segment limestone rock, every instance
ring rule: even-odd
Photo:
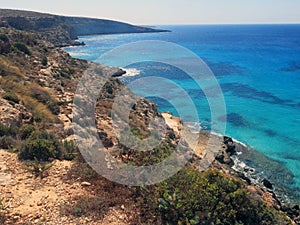
[[[82,181],[81,186],[86,187],[87,187],[91,186],[91,183],[87,182],[83,182]]]
[[[22,122],[30,123],[32,120],[32,115],[28,112],[27,112],[25,107],[23,105],[17,104],[10,104],[7,100],[0,98],[0,123],[4,124],[4,125],[8,126],[12,125],[19,126],[23,123]]]

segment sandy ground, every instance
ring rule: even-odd
[[[121,186],[110,188],[111,182],[100,179],[87,186],[83,185],[83,181],[75,175],[76,171],[72,162],[66,161],[55,161],[52,166],[46,173],[44,178],[36,177],[30,172],[24,168],[24,164],[19,161],[16,154],[0,150],[0,197],[3,201],[4,211],[8,220],[3,224],[85,224],[113,224],[117,225],[130,224],[132,218],[138,213],[136,209],[133,201],[130,197],[130,192]],[[78,217],[71,215],[65,215],[62,211],[63,207],[69,209],[72,204],[76,204],[76,198],[80,196],[92,199],[96,197],[100,197],[108,201],[116,200],[111,203],[111,207],[106,207],[105,212],[101,212],[102,216],[93,215],[89,215]]]
[[[169,113],[162,113],[162,115],[165,120],[167,125],[175,131],[175,133],[185,139],[186,141],[193,150],[195,154],[201,158],[205,158],[203,157],[209,158],[210,161],[213,161],[215,157],[215,153],[217,153],[220,149],[224,147],[223,145],[223,141],[222,137],[215,134],[204,131],[202,131],[199,133],[194,133],[188,128],[184,127],[179,117],[176,117]]]

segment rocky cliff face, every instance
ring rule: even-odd
[[[167,126],[163,120],[156,128],[158,131],[167,128],[167,134],[160,146],[152,151],[142,153],[124,145],[116,135],[111,119],[111,110],[114,103],[114,99],[125,86],[116,78],[123,73],[120,69],[90,63],[86,61],[75,59],[61,49],[54,47],[61,40],[59,36],[53,43],[41,38],[41,32],[23,31],[7,28],[1,28],[0,36],[0,124],[7,126],[13,125],[19,127],[29,124],[40,130],[54,133],[60,140],[71,141],[75,139],[72,127],[74,105],[73,100],[78,83],[85,71],[93,65],[99,69],[100,73],[109,76],[99,96],[95,113],[98,134],[104,146],[114,157],[114,162],[119,161],[136,165],[147,165],[159,162],[170,155],[179,143],[178,133],[174,132],[172,126]],[[9,200],[5,203],[9,209],[6,213],[8,219],[6,224],[22,224],[26,221],[35,224],[43,223],[84,224],[99,224],[104,215],[99,218],[99,212],[105,209],[108,217],[116,212],[120,215],[131,215],[133,218],[120,218],[113,224],[133,224],[146,223],[161,224],[159,208],[150,213],[145,211],[151,207],[142,198],[149,195],[150,189],[143,194],[141,189],[134,189],[119,185],[99,177],[91,179],[87,182],[78,182],[87,179],[83,173],[94,173],[87,169],[85,162],[77,163],[56,162],[50,171],[48,177],[43,180],[35,179],[22,169],[23,162],[19,161],[16,156],[3,153],[1,156],[5,165],[0,165],[0,181],[2,175],[16,176],[12,180],[0,187],[1,196]],[[131,107],[128,121],[130,128],[129,132],[142,139],[149,136],[149,123],[155,117],[163,119],[155,104],[145,99],[140,99]],[[250,192],[258,203],[263,197],[268,198],[271,206],[280,207],[272,203],[274,199],[263,190],[249,186]],[[232,181],[231,171],[215,162],[213,165],[225,174],[224,176]],[[191,156],[192,166],[198,169],[197,164],[201,158],[201,149],[199,149],[200,154]],[[53,16],[45,15],[44,23],[53,24]],[[118,126],[125,124],[122,114],[117,114]],[[130,90],[126,90],[125,103],[130,102]],[[1,166],[9,167],[12,165],[17,168],[2,171]],[[114,163],[108,160],[107,167],[114,170]],[[90,199],[97,199],[102,199],[90,206]],[[225,154],[218,157],[225,162],[228,158]],[[34,17],[41,14],[27,13],[27,17]],[[78,216],[84,215],[86,222],[82,221]],[[213,198],[215,198],[215,189],[211,189]],[[89,199],[84,202],[78,200],[79,196],[83,199]],[[77,209],[84,210],[88,206],[87,214]],[[181,143],[186,149],[190,149],[185,143]],[[172,199],[176,197],[176,193],[167,199]],[[153,194],[153,200],[160,197]],[[173,210],[169,212],[179,212],[179,209]],[[121,112],[123,105],[118,105]],[[33,20],[29,19],[29,27]],[[220,184],[216,183],[216,191]],[[109,222],[101,224],[111,224],[111,220]],[[82,190],[84,185],[87,190]],[[103,203],[103,208],[98,207]],[[11,17],[8,13],[5,17]],[[86,99],[85,95],[80,99]],[[12,175],[8,171],[14,171]],[[181,180],[184,184],[187,180]],[[22,180],[26,184],[22,186]],[[172,190],[166,190],[166,194]],[[69,209],[74,210],[70,214]],[[118,199],[121,194],[122,200]],[[61,217],[62,213],[67,216]],[[55,195],[52,199],[51,194]],[[296,212],[300,211],[295,208]]]
[[[13,29],[38,32],[47,40],[58,45],[64,45],[75,44],[74,40],[79,36],[84,35],[108,34],[129,33],[136,33],[159,32],[164,32],[160,30],[132,25],[115,21],[98,19],[75,17],[69,17],[25,11],[4,9],[0,9],[0,27],[15,28]]]

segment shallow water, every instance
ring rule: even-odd
[[[160,40],[173,42],[191,50],[204,60],[214,73],[221,87],[225,98],[227,115],[220,116],[217,122],[227,122],[225,134],[241,141],[286,167],[287,171],[279,169],[278,165],[266,164],[258,159],[255,166],[268,170],[269,178],[273,174],[279,174],[275,180],[292,189],[296,195],[300,187],[300,54],[300,25],[212,25],[202,26],[165,26],[159,27],[173,31],[169,33],[137,34],[109,35],[81,37],[79,41],[84,41],[87,46],[73,47],[65,49],[74,57],[95,61],[104,53],[120,45],[143,40]],[[170,66],[149,62],[131,65],[135,76],[128,77],[123,81],[128,83],[140,77],[150,76],[154,74],[162,77],[166,76],[184,88],[196,104],[202,127],[208,130],[215,121],[211,121],[210,107],[203,93],[196,84],[181,71]],[[164,86],[159,86],[158,90],[164,95],[171,95],[175,104],[184,112],[185,121],[198,121],[188,117],[189,109],[177,90],[166,90]],[[178,110],[161,98],[153,97],[142,88],[134,91],[148,97],[157,103],[161,111],[170,111],[178,116]],[[246,153],[243,159],[252,164],[251,158],[260,156]],[[119,66],[119,61],[99,61],[114,66]],[[294,177],[287,180],[285,174],[289,174],[290,170]],[[157,89],[157,83],[146,84]],[[212,87],[206,87],[211,88],[210,93],[215,93]],[[175,56],[170,53],[170,58]]]

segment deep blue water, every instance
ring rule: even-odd
[[[292,188],[300,188],[300,45],[300,25],[196,25],[191,26],[165,26],[159,27],[173,31],[169,33],[134,34],[89,36],[81,37],[79,41],[84,41],[86,46],[66,48],[72,56],[96,62],[100,55],[118,46],[136,41],[147,40],[160,40],[176,43],[192,51],[204,60],[214,73],[222,89],[225,98],[227,114],[227,125],[225,134],[233,137],[243,142],[289,169],[294,176],[293,183],[287,184]],[[203,126],[209,128],[211,123],[209,108],[202,91],[190,80],[185,78],[181,70],[163,65],[155,66],[151,63],[142,63],[130,66],[139,69],[141,74],[136,77],[146,76],[152,73],[158,76],[167,76],[172,79],[185,89],[197,105],[199,117]],[[176,115],[176,110],[168,102],[156,97],[150,98],[157,103],[161,111],[171,111]],[[162,88],[162,92],[176,97],[176,90],[166,90]],[[117,67],[118,61],[102,62]],[[188,112],[186,106],[182,103],[182,109]],[[176,101],[180,103],[181,97],[177,96]],[[136,78],[127,78],[126,83]],[[220,117],[219,123],[225,118]],[[193,120],[193,118],[186,118],[186,120]],[[271,171],[272,174],[278,171]]]

